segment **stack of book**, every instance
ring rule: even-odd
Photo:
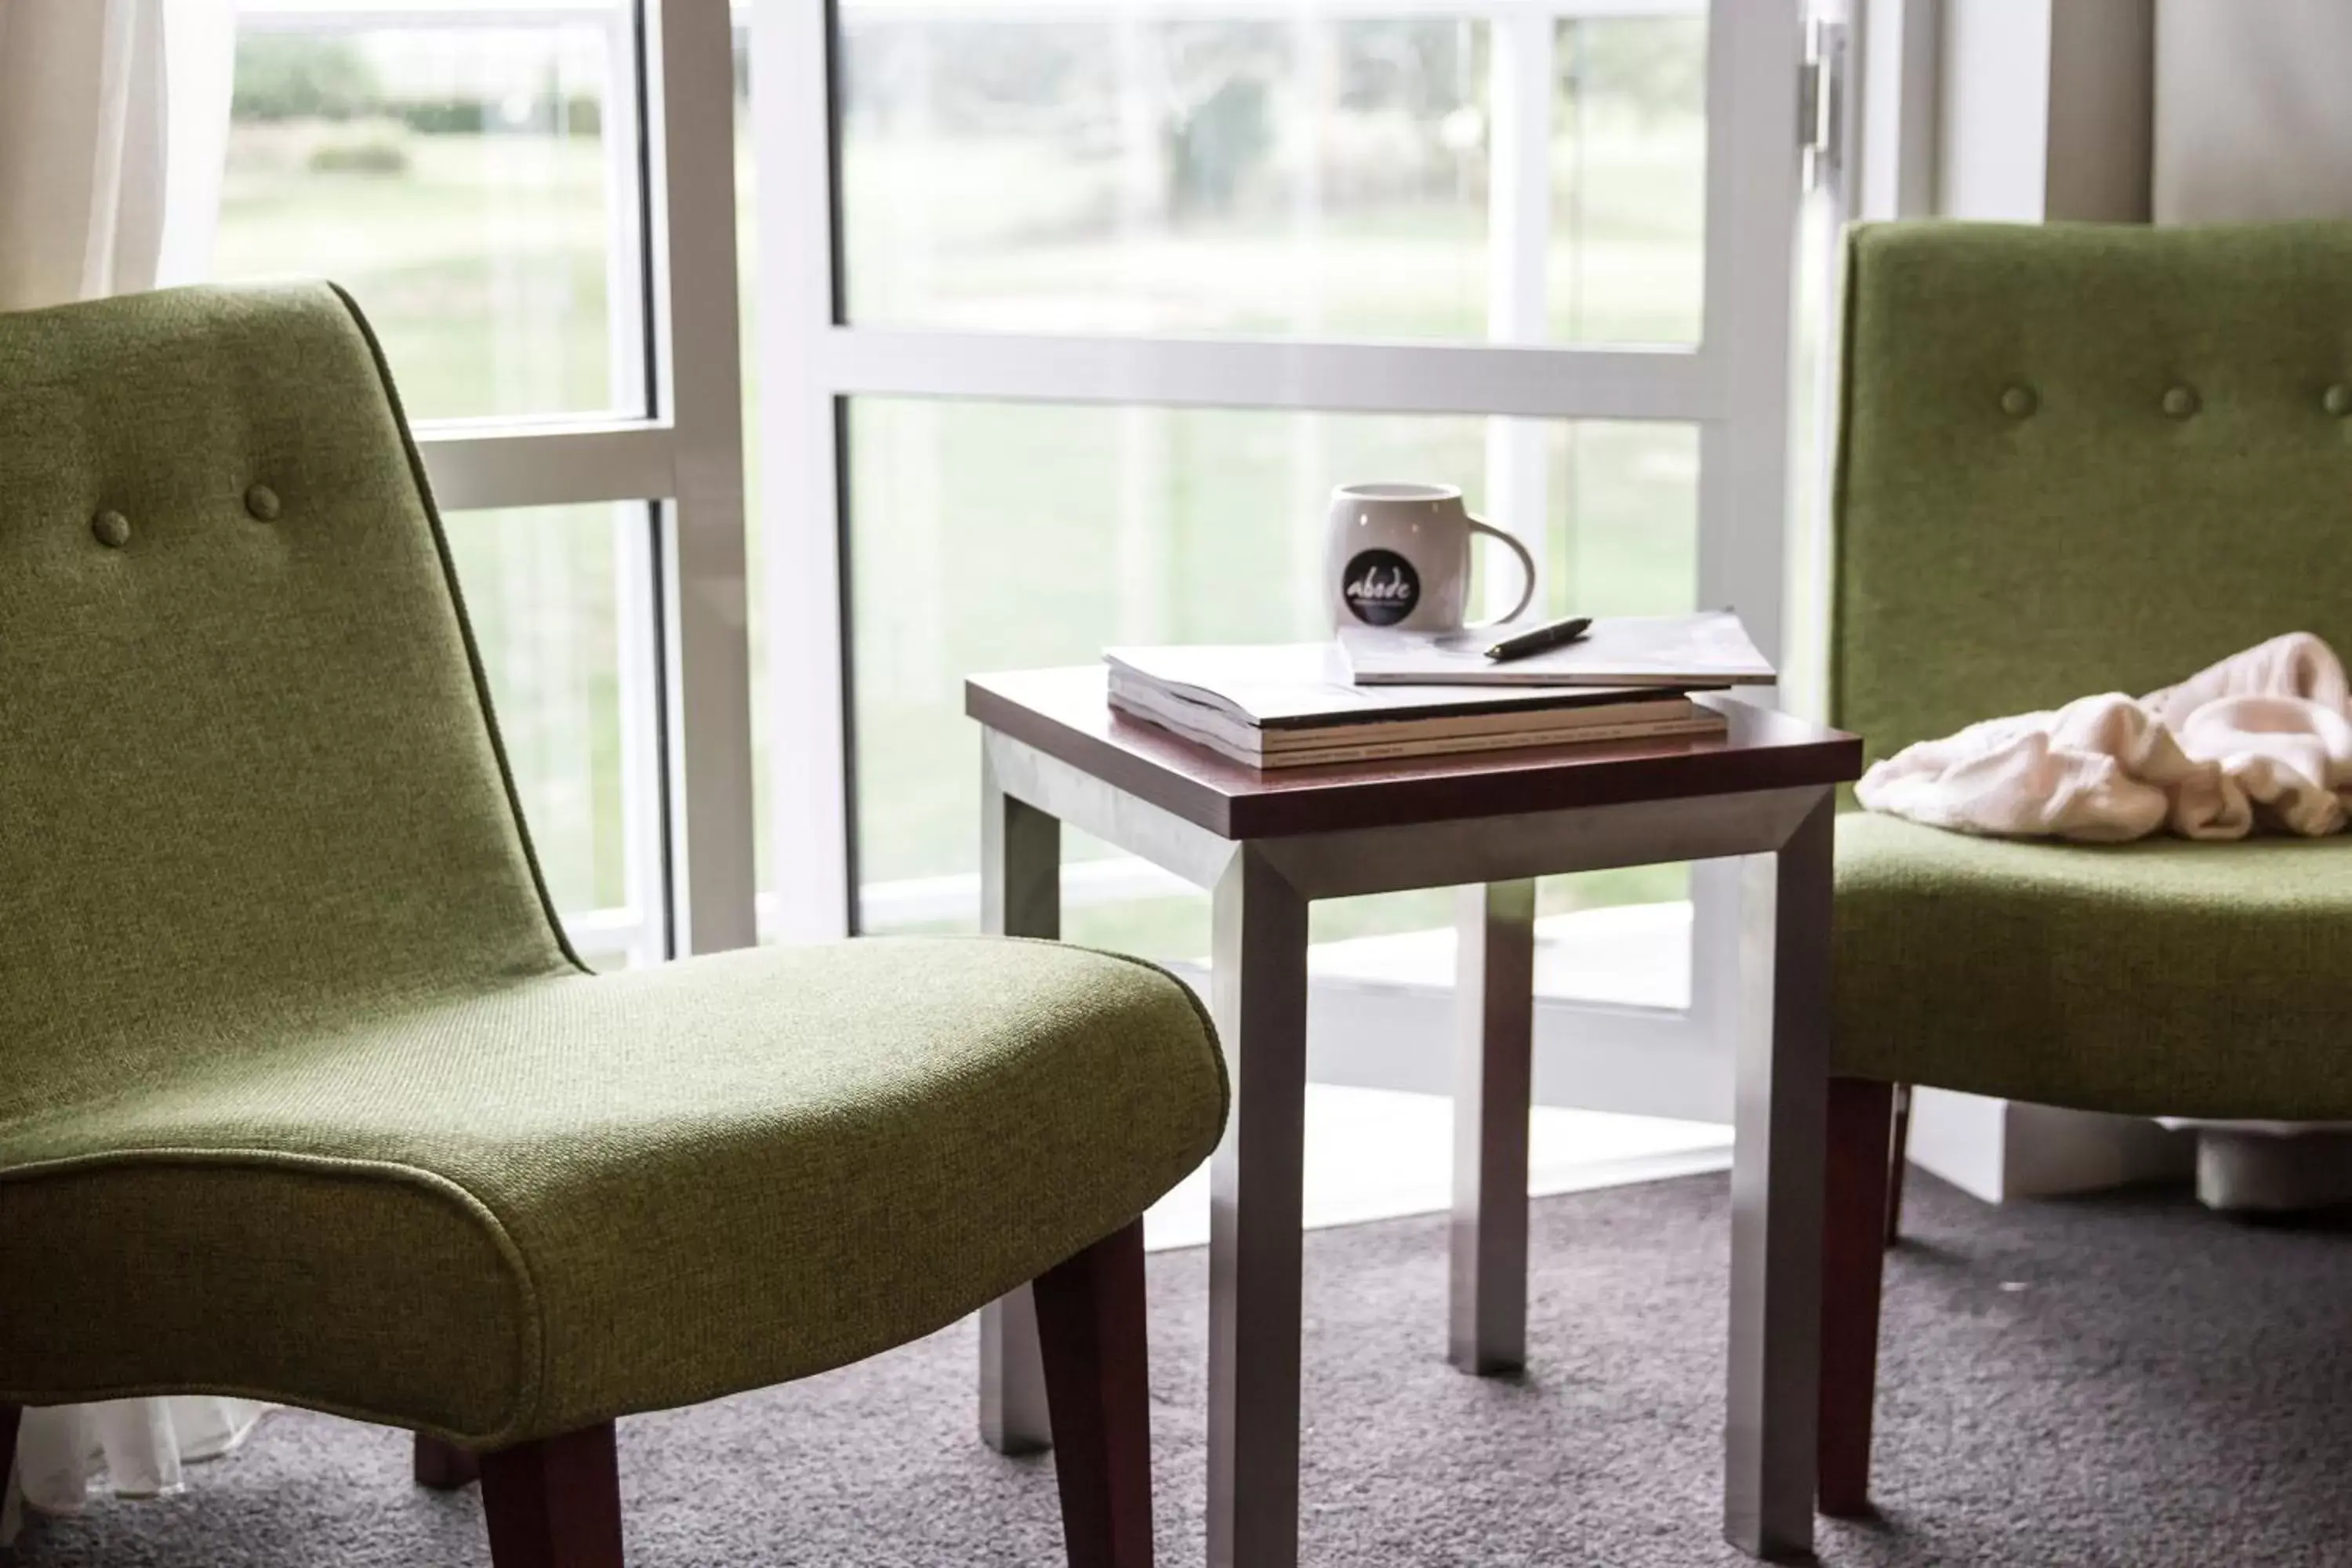
[[[1105,652],[1111,707],[1253,768],[1270,769],[1599,742],[1720,734],[1727,720],[1690,693],[1774,679],[1733,616],[1602,621],[1580,642],[1507,664],[1489,662],[1480,650],[1511,631],[1507,627],[1443,637],[1391,633],[1321,644],[1113,648]]]

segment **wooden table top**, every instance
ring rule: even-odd
[[[1267,770],[1249,768],[1108,707],[1104,669],[1096,666],[976,676],[966,681],[966,712],[980,722],[1225,838],[1241,839],[1434,822],[1630,802],[1842,784],[1860,775],[1861,742],[1855,736],[1723,698],[1700,698],[1727,711],[1732,724],[1727,736],[1662,738]]]

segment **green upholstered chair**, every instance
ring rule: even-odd
[[[1185,988],[1141,963],[1048,943],[940,938],[734,952],[632,973],[590,975],[566,945],[532,857],[425,480],[374,342],[349,301],[322,287],[179,290],[0,318],[0,1471],[22,1406],[186,1391],[252,1395],[416,1430],[421,1478],[454,1484],[479,1468],[496,1562],[600,1568],[621,1561],[613,1420],[803,1377],[911,1341],[1034,1279],[1072,1562],[1144,1563],[1150,1551],[1139,1214],[1211,1152],[1227,1094],[1213,1031]]]
[[[1924,224],[1861,227],[1849,239],[1834,576],[1832,714],[1877,757],[1981,718],[2053,706],[2085,692],[2151,690],[2277,633],[2305,629],[2352,650],[2352,225],[2303,224],[2205,229]],[[1838,823],[1836,1028],[1825,1279],[1821,1501],[1832,1514],[1865,1509],[1892,1085],[1916,1083],[2103,1111],[2273,1119],[2351,1119],[2352,838],[2210,844],[2160,837],[2118,847],[1990,841],[1854,812]]]

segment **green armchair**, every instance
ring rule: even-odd
[[[2304,224],[2206,229],[1925,224],[1862,227],[1849,238],[1832,663],[1832,720],[1864,735],[1871,759],[1986,717],[2048,707],[2092,691],[2148,691],[2280,632],[2305,629],[2352,648],[2352,226]],[[1986,840],[1853,812],[1837,832],[1836,1040],[1831,1102],[1821,1426],[1821,1505],[1832,1515],[1866,1510],[1893,1085],[1916,1083],[2110,1112],[2284,1119],[2352,1118],[2352,838],[2210,844],[2164,838],[2102,847]]]
[[[1034,1279],[1071,1562],[1142,1565],[1151,1554],[1139,1213],[1209,1153],[1223,1125],[1226,1083],[1212,1029],[1186,988],[1141,963],[1048,943],[940,938],[742,952],[602,977],[584,971],[553,918],[516,801],[436,514],[379,352],[351,302],[327,288],[186,289],[0,318],[0,1474],[23,1406],[185,1391],[257,1396],[415,1430],[419,1479],[454,1486],[479,1472],[496,1563],[607,1568],[622,1560],[613,1420],[802,1377],[912,1341]]]

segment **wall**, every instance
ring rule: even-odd
[[[2156,19],[2154,0],[2050,0],[2050,63],[2045,216],[2111,222],[2147,222],[2150,217],[2150,174]]]
[[[1964,0],[1942,5],[1937,211],[1947,216],[2033,222],[2057,219],[2143,223],[2149,216],[2149,173],[2155,22],[2153,0]]]
[[[1937,214],[1990,220],[2036,222],[2043,217],[2047,189],[2046,149],[2049,119],[2050,7],[2055,0],[1963,0],[1942,7]]]
[[[2331,0],[2160,0],[2156,11],[2154,213],[2159,222],[2207,222],[2294,217],[2352,217],[2352,3]]]

